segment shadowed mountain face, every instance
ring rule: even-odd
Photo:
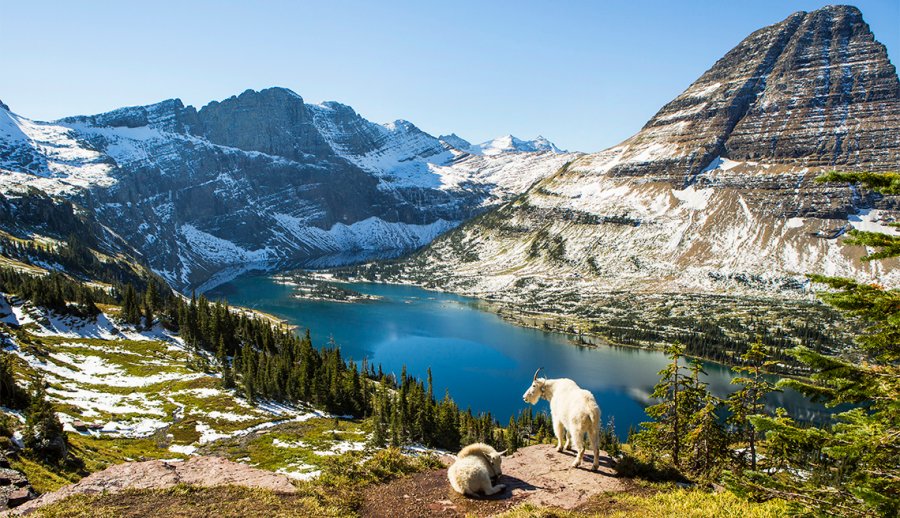
[[[539,300],[554,308],[590,301],[593,296],[618,290],[637,291],[809,295],[805,273],[818,272],[892,285],[900,285],[900,270],[895,262],[860,262],[864,249],[843,246],[839,237],[852,227],[897,233],[885,224],[898,218],[898,197],[883,197],[844,185],[814,183],[815,176],[832,169],[885,171],[900,169],[900,83],[883,45],[876,41],[856,7],[837,6],[795,15],[748,36],[674,100],[664,106],[636,135],[603,152],[583,156],[531,188],[524,196],[437,240],[413,261],[409,274],[466,293],[512,300]]]
[[[551,150],[483,156],[444,143],[403,120],[381,126],[363,119],[349,107],[336,103],[308,106],[299,95],[287,89],[275,88],[248,92],[196,109],[175,99],[148,106],[124,108],[100,115],[71,117],[52,123],[35,122],[0,108],[0,190],[15,197],[30,187],[66,197],[96,211],[97,219],[141,253],[155,270],[180,289],[200,286],[224,270],[259,265],[289,264],[329,255],[360,258],[420,247],[455,225],[519,193],[576,156]]]

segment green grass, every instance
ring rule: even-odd
[[[503,518],[582,518],[598,516],[614,518],[655,518],[678,517],[703,518],[734,517],[745,518],[779,518],[787,515],[789,511],[786,502],[777,500],[760,503],[750,502],[728,491],[714,492],[698,489],[685,489],[660,485],[644,486],[633,492],[605,493],[593,497],[577,511],[568,511],[525,504],[499,516]]]
[[[242,461],[259,468],[274,471],[281,469],[291,470],[300,465],[321,469],[330,463],[335,456],[318,455],[313,451],[325,451],[341,441],[361,442],[367,440],[368,422],[343,420],[339,421],[339,428],[335,432],[334,419],[315,418],[300,422],[287,422],[266,430],[262,433],[223,439],[200,449],[199,453],[223,456],[232,460],[244,459]],[[275,441],[282,443],[303,443],[296,447],[276,446]]]
[[[98,438],[88,437],[69,433],[70,452],[73,457],[72,461],[61,465],[48,465],[34,460],[20,454],[9,459],[12,467],[25,473],[35,490],[42,493],[56,490],[63,486],[77,481],[89,474],[106,468],[112,465],[127,461],[139,461],[164,458],[183,458],[182,455],[159,448],[153,439],[133,439],[102,437]]]

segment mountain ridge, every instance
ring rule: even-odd
[[[752,33],[657,113],[634,136],[602,152],[583,155],[528,189],[522,196],[441,237],[400,267],[399,279],[517,305],[529,301],[551,313],[585,312],[614,292],[688,293],[812,298],[806,273],[822,273],[892,286],[900,285],[900,271],[895,263],[861,262],[865,249],[843,246],[838,238],[852,228],[898,232],[885,224],[900,219],[900,200],[845,185],[816,183],[814,178],[833,169],[885,171],[900,169],[900,89],[895,68],[855,7],[835,6],[808,13],[795,13],[783,21]]]
[[[415,249],[462,221],[520,192],[575,156],[553,152],[503,153],[485,158],[451,148],[404,120],[381,125],[364,120],[351,107],[333,102],[308,106],[299,94],[277,86],[257,92],[252,90],[196,108],[174,99],[92,115],[67,117],[55,122],[37,122],[5,110],[0,111],[0,176],[5,194],[19,195],[33,187],[95,209],[99,218],[151,261],[151,267],[179,289],[208,287],[226,271],[299,263],[332,255],[356,260]]]

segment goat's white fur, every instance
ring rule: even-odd
[[[498,478],[502,474],[501,467],[501,457],[504,452],[498,452],[490,446],[482,443],[474,443],[463,448],[457,456],[457,460],[450,467],[448,471],[448,479],[454,490],[461,494],[475,496],[480,492],[487,496],[492,495],[504,490],[506,486],[502,484],[493,485],[492,479]]]
[[[600,409],[593,395],[588,391],[580,388],[573,380],[566,378],[553,379],[537,378],[539,368],[534,377],[532,384],[523,396],[524,401],[535,405],[541,398],[549,400],[554,431],[558,441],[557,451],[562,452],[564,448],[568,449],[571,444],[576,453],[576,458],[572,466],[577,468],[582,461],[585,449],[583,438],[586,433],[589,437],[594,454],[592,469],[597,470],[599,466],[599,455]],[[565,437],[565,445],[562,444]]]

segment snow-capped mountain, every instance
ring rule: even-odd
[[[196,109],[175,99],[148,106],[129,107],[98,115],[72,117],[49,123],[30,120],[0,106],[0,193],[19,195],[30,187],[65,197],[95,211],[97,219],[142,253],[153,268],[178,288],[197,287],[231,269],[265,265],[297,263],[317,257],[318,264],[329,263],[321,256],[334,255],[336,262],[419,248],[460,222],[518,194],[577,156],[560,152],[551,144],[529,152],[503,152],[485,155],[454,149],[405,120],[381,125],[367,121],[347,106],[334,102],[308,106],[297,93],[278,87],[257,92],[252,91]]]
[[[900,283],[898,261],[860,261],[865,249],[843,245],[840,237],[851,227],[897,234],[898,230],[885,224],[900,218],[900,198],[861,191],[845,184],[818,184],[813,179],[829,170],[900,170],[900,83],[884,46],[876,41],[857,8],[829,7],[810,13],[796,13],[784,21],[751,34],[656,115],[636,135],[603,152],[582,156],[532,187],[523,196],[441,237],[410,261],[407,276],[462,292],[506,300],[553,300],[546,308],[581,302],[587,308],[593,295],[620,292],[808,295],[807,272],[843,276],[897,287]]]
[[[478,155],[493,156],[509,153],[531,153],[550,152],[558,154],[564,154],[569,152],[560,149],[542,135],[532,140],[522,140],[510,135],[498,137],[480,144],[474,145],[454,134],[439,137],[444,144],[459,151]]]

